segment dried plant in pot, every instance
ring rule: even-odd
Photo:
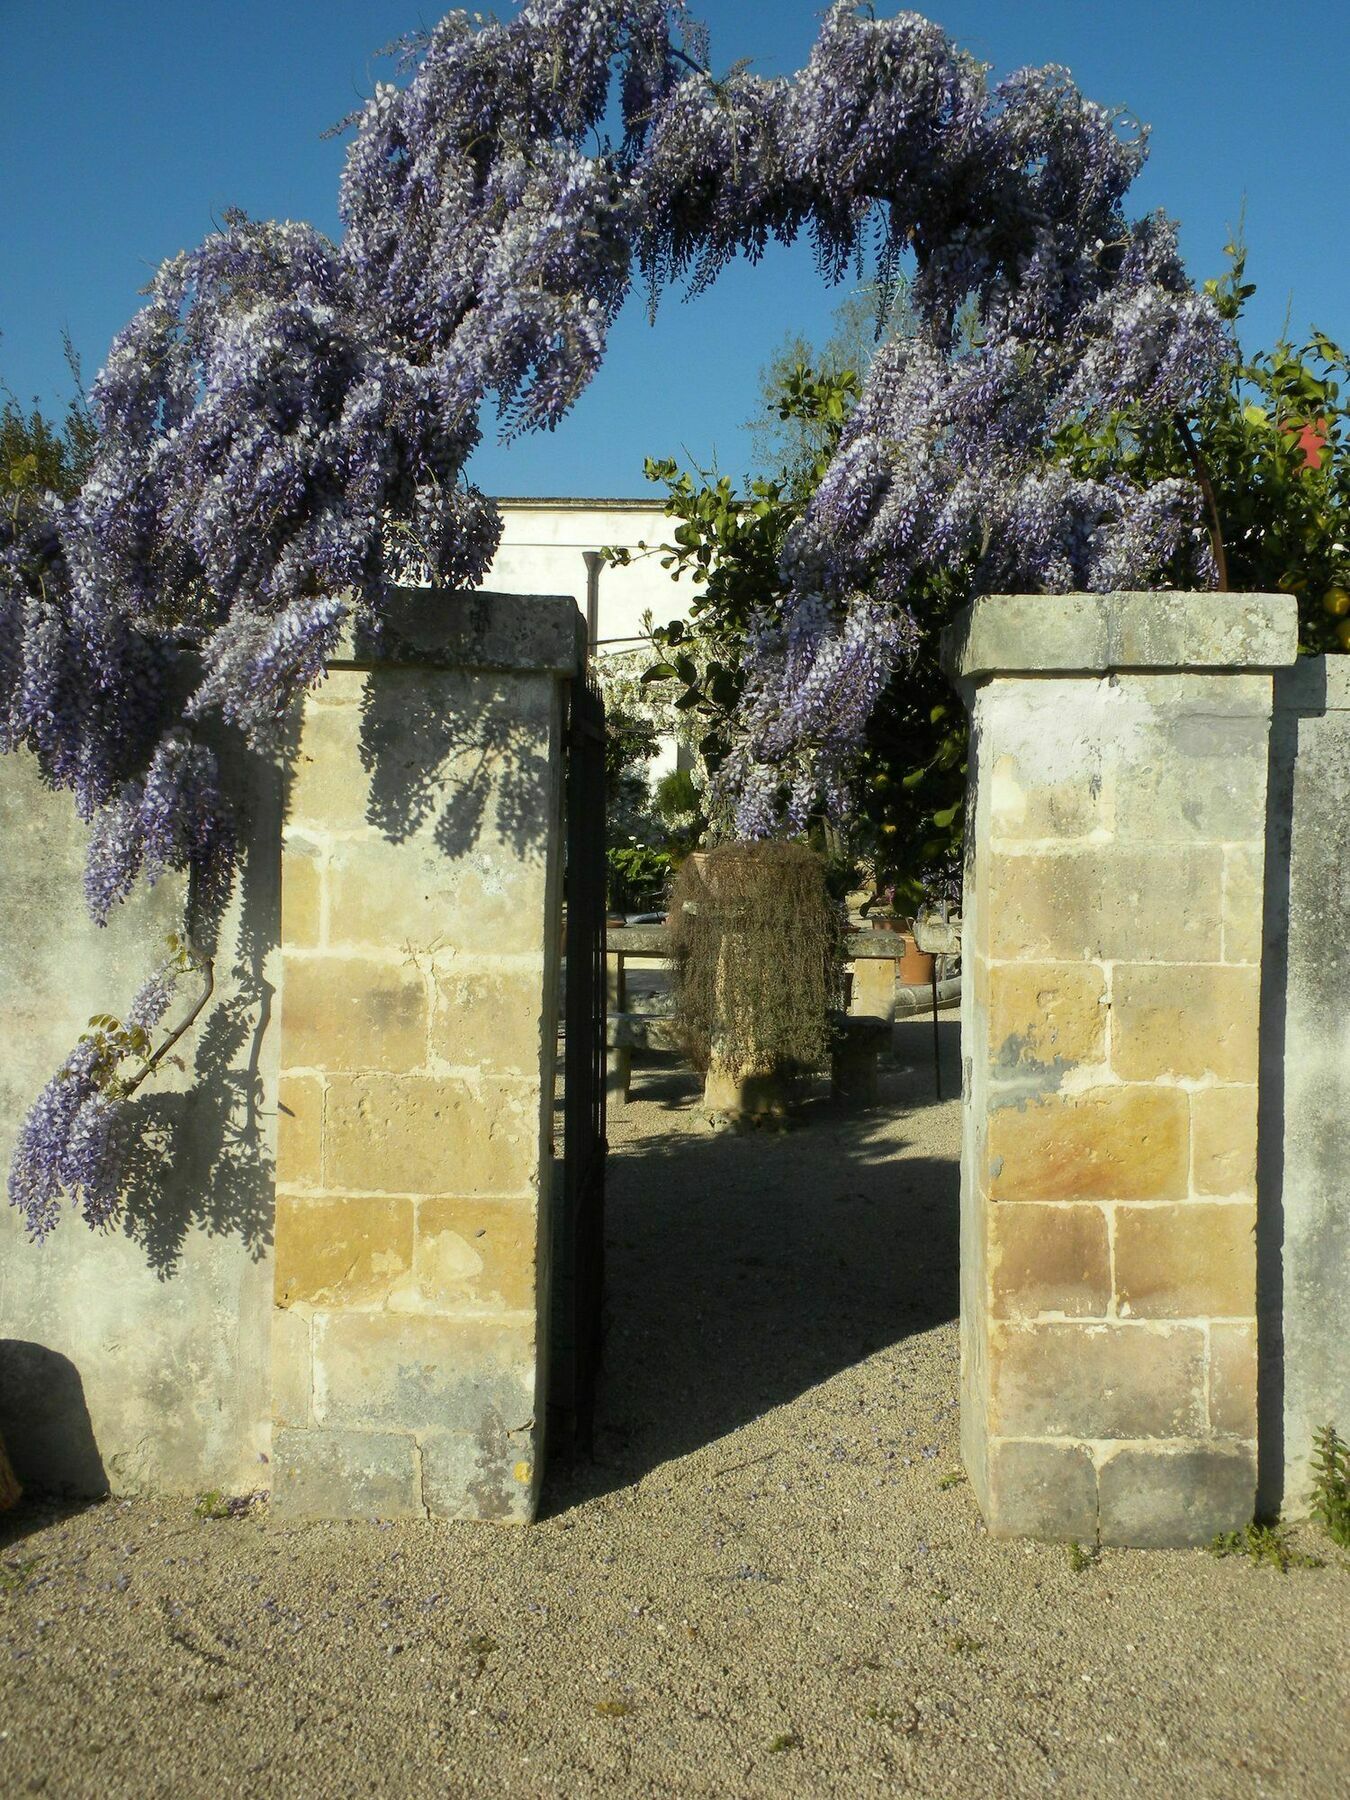
[[[846,922],[841,906],[828,894],[823,859],[804,844],[765,841],[725,845],[687,860],[678,873],[672,899],[671,950],[674,1026],[686,1056],[706,1076],[705,1103],[711,1116],[741,1120],[782,1118],[787,1112],[793,1079],[829,1066],[836,1010],[842,1006]]]

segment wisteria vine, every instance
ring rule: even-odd
[[[501,519],[463,474],[490,397],[510,431],[556,425],[600,366],[608,333],[635,280],[705,286],[729,260],[808,233],[829,279],[874,249],[884,276],[910,258],[915,334],[883,348],[820,491],[787,545],[788,599],[753,632],[741,746],[727,769],[747,836],[833,799],[872,705],[913,636],[905,592],[921,568],[961,565],[975,589],[1103,589],[1146,584],[1180,555],[1207,576],[1197,492],[1176,481],[1146,491],[1073,477],[1048,454],[1056,429],[1129,401],[1184,414],[1208,387],[1225,355],[1221,320],[1186,280],[1168,221],[1127,219],[1122,203],[1145,155],[1145,136],[1080,94],[1064,69],[1025,70],[1002,83],[915,12],[881,20],[849,0],[831,6],[808,65],[792,80],[709,73],[705,35],[676,0],[529,0],[505,23],[456,10],[406,48],[403,84],[381,84],[357,117],[341,185],[342,238],[232,214],[199,248],[166,262],[94,386],[98,453],[75,502],[31,495],[0,522],[0,749],[26,748],[92,824],[86,894],[99,920],[141,879],[184,870],[198,902],[217,905],[233,879],[236,834],[215,743],[222,730],[263,751],[354,613],[377,627],[393,583],[475,586],[495,555]],[[126,1079],[118,1042],[78,1048],[39,1099],[21,1131],[8,1191],[40,1237],[68,1193],[95,1223],[115,1210]]]

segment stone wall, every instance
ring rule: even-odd
[[[1261,1226],[1258,1242],[1261,1350],[1262,1503],[1267,1510],[1306,1511],[1310,1485],[1309,1454],[1314,1430],[1330,1422],[1350,1437],[1350,1336],[1346,1319],[1350,1276],[1350,657],[1308,658],[1276,677],[1267,871],[1261,1060]]]
[[[70,1211],[41,1246],[28,1241],[21,1216],[0,1198],[0,1434],[24,1483],[84,1493],[152,1488],[167,1492],[248,1491],[270,1485],[266,1459],[270,1441],[269,1355],[276,1039],[273,1003],[278,925],[279,774],[259,768],[252,791],[245,878],[223,923],[216,962],[217,1001],[182,1046],[188,1071],[166,1069],[136,1106],[149,1128],[125,1218],[117,1229],[96,1233]],[[6,1043],[0,1063],[0,1177],[6,1170],[19,1121],[97,1011],[121,1015],[144,977],[165,959],[165,936],[180,927],[181,889],[173,877],[135,893],[102,930],[89,920],[80,890],[86,835],[69,795],[46,790],[26,752],[0,756],[0,1012]]]
[[[537,1503],[545,1400],[550,1160],[561,894],[562,730],[564,683],[585,653],[573,602],[478,595],[461,616],[416,595],[379,653],[350,644],[306,707],[283,848],[283,986],[274,1350],[274,1504],[281,1513],[529,1519]]]
[[[1294,659],[1294,603],[1282,597],[1118,595],[982,599],[959,627],[952,655],[971,708],[975,786],[964,947],[963,1047],[967,1104],[962,1177],[963,1448],[981,1506],[992,1532],[1148,1545],[1197,1543],[1251,1519],[1256,1489],[1256,1141],[1263,863],[1273,668]]]

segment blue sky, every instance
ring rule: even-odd
[[[389,74],[376,49],[438,13],[407,0],[237,0],[229,6],[183,5],[182,0],[0,0],[5,78],[0,130],[0,373],[18,395],[58,407],[69,393],[59,336],[67,326],[92,375],[160,259],[200,240],[229,204],[261,216],[304,218],[333,233],[342,144],[319,135]],[[1151,160],[1135,191],[1136,211],[1161,206],[1183,222],[1183,246],[1196,279],[1218,271],[1227,230],[1245,202],[1250,274],[1260,286],[1244,332],[1249,346],[1311,325],[1350,341],[1350,117],[1345,106],[1350,50],[1346,0],[1040,0],[932,0],[931,15],[1000,74],[1029,63],[1064,62],[1090,97],[1127,108],[1153,126]],[[788,331],[824,338],[834,302],[803,247],[728,272],[713,292],[690,305],[669,293],[653,330],[637,296],[615,331],[606,368],[559,431],[498,447],[492,421],[472,472],[496,494],[638,494],[643,455],[678,455],[737,475],[745,469],[758,370]],[[748,56],[763,73],[789,73],[808,55],[820,0],[693,0],[711,27],[715,65]]]

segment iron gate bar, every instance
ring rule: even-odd
[[[564,1060],[563,1159],[560,1229],[555,1236],[555,1294],[553,1410],[561,1434],[584,1451],[592,1449],[595,1393],[602,1349],[606,1128],[605,1052],[606,974],[605,939],[606,897],[604,753],[604,705],[590,673],[570,684],[566,751],[566,974],[564,994]]]

